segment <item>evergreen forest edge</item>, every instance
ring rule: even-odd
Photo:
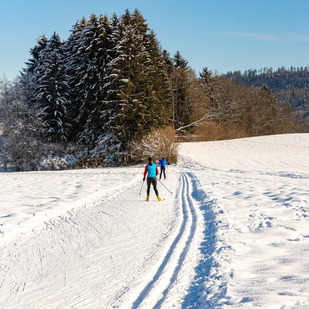
[[[38,38],[37,43],[30,51],[31,58],[15,81],[1,80],[0,95],[0,161],[4,165],[13,165],[19,171],[29,170],[58,169],[91,166],[107,166],[139,162],[152,155],[156,160],[163,156],[170,162],[177,162],[177,141],[206,141],[285,133],[308,132],[309,96],[309,68],[270,69],[229,72],[224,75],[216,75],[205,67],[197,76],[178,50],[173,57],[161,47],[154,31],[148,28],[146,21],[137,9],[132,14],[127,9],[122,16],[93,15],[76,22],[68,39],[63,42],[56,32],[49,39],[44,35]]]

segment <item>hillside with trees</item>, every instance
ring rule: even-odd
[[[295,113],[295,116],[303,122],[309,124],[309,66],[304,67],[294,67],[286,68],[282,67],[275,70],[271,68],[266,68],[258,70],[247,70],[242,73],[239,71],[229,72],[223,76],[232,80],[237,83],[240,83],[249,87],[261,87],[265,84],[272,92],[277,100],[291,106]]]
[[[53,169],[73,167],[117,165],[125,163],[137,162],[150,155],[159,157],[162,155],[172,162],[177,162],[176,141],[196,140],[213,140],[282,133],[303,132],[307,129],[294,115],[294,106],[279,98],[272,88],[264,83],[255,86],[243,84],[232,76],[216,76],[206,68],[197,75],[178,51],[172,56],[167,50],[162,49],[154,31],[148,28],[146,21],[137,9],[132,13],[127,10],[122,16],[97,16],[93,14],[75,23],[67,40],[62,40],[56,32],[49,38],[44,35],[38,38],[37,43],[30,51],[30,57],[20,75],[12,82],[2,78],[0,86],[0,160],[3,165],[13,165],[19,170]]]

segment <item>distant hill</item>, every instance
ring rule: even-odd
[[[302,122],[309,123],[309,66],[297,68],[291,67],[288,69],[283,67],[279,68],[275,71],[271,68],[266,68],[258,70],[252,70],[254,69],[247,70],[242,73],[239,71],[229,72],[223,75],[225,77],[233,80],[234,82],[243,84],[250,87],[261,87],[265,85],[272,91],[277,100],[287,104],[291,106],[295,112],[296,115]]]

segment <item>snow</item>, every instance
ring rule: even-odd
[[[212,308],[309,308],[309,134],[289,134],[224,141],[180,144],[180,164],[167,167],[167,179],[158,183],[159,192],[164,201],[158,203],[152,190],[149,203],[145,202],[145,185],[142,181],[144,166],[47,172],[0,173],[0,308]]]

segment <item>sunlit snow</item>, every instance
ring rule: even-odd
[[[170,165],[167,169],[167,179],[158,183],[159,192],[164,201],[158,203],[152,190],[149,203],[145,201],[146,189],[142,181],[144,166],[47,172],[0,173],[0,308],[177,308],[309,308],[309,134],[290,134],[223,141],[196,143],[184,143],[180,145],[180,157],[178,165]]]

